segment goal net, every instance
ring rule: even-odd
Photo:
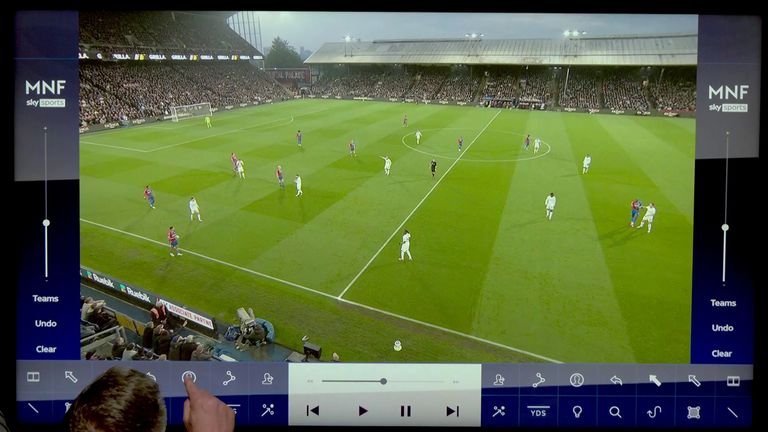
[[[212,116],[212,110],[209,102],[180,106],[172,106],[171,111],[172,121],[176,122],[183,120],[205,116]]]

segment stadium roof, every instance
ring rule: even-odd
[[[326,43],[306,60],[305,64],[454,64],[519,65],[635,65],[639,66],[696,65],[698,38],[694,33],[673,35],[596,37],[583,38],[488,40],[450,39],[394,40],[363,42],[358,41]]]

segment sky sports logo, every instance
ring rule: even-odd
[[[716,98],[721,101],[728,100],[743,100],[748,93],[749,85],[720,86],[716,88],[710,85],[708,88],[708,97],[710,101]],[[722,103],[720,104],[714,103],[709,104],[709,111],[736,113],[748,113],[748,104],[744,103]]]
[[[59,96],[65,88],[66,80],[57,80],[43,81],[39,80],[34,82],[25,81],[25,94],[28,95],[46,96],[44,95]],[[62,98],[52,98],[41,98],[37,99],[31,98],[26,100],[26,106],[45,108],[66,108],[66,99]]]

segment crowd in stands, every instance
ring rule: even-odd
[[[289,92],[263,72],[246,62],[213,62],[209,63],[187,62],[117,62],[85,61],[80,64],[81,95],[80,104],[80,113],[81,126],[106,123],[152,116],[169,115],[171,106],[187,105],[209,101],[212,107],[221,107],[248,102],[262,102],[270,99],[279,100],[289,98]]]
[[[129,342],[121,336],[114,337],[109,350],[93,350],[85,353],[85,359],[90,360],[173,360],[196,361],[210,360],[212,356],[210,346],[195,341],[193,335],[181,336],[178,332],[186,326],[187,321],[168,313],[165,306],[159,300],[150,311],[151,320],[145,325],[140,344]],[[115,313],[107,308],[103,300],[95,300],[90,297],[81,297],[81,340],[86,340],[97,333],[119,327]]]
[[[619,73],[612,73],[605,78],[602,85],[603,94],[605,107],[612,110],[635,111],[649,111],[649,105],[645,95],[642,80],[638,78],[626,76]]]
[[[222,16],[218,14],[211,15],[204,13],[160,11],[128,12],[113,11],[107,12],[84,11],[79,14],[80,32],[80,42],[90,47],[137,47],[150,48],[155,50],[182,49],[220,53],[241,52],[255,52],[255,49],[228,27]]]
[[[434,99],[436,94],[446,80],[446,74],[437,72],[438,73],[423,72],[415,77],[414,83],[406,93],[404,98],[411,98],[420,100],[425,99],[429,100]]]
[[[411,77],[404,73],[391,73],[387,74],[382,74],[379,79],[379,80],[373,88],[370,97],[379,98],[400,98],[404,95],[411,83]]]
[[[81,297],[80,308],[80,338],[82,339],[117,326],[118,324],[117,319],[114,313],[105,307],[105,302],[102,300],[95,300],[90,297]]]
[[[438,100],[459,101],[468,102],[472,100],[480,84],[479,78],[473,78],[467,75],[457,75],[447,79],[440,90],[434,98]]]
[[[562,88],[560,93],[559,102],[560,107],[568,108],[595,109],[600,109],[599,94],[597,90],[599,88],[597,76],[593,73],[589,73],[585,71],[576,71],[572,70],[568,76],[567,85],[564,78]]]
[[[518,87],[519,83],[519,75],[515,73],[505,74],[497,73],[487,79],[484,94],[489,97],[493,98],[496,102],[500,102],[497,100],[510,100],[519,96],[519,91]]]
[[[651,80],[651,97],[656,109],[663,111],[667,110],[681,110],[694,111],[696,106],[696,97],[695,70],[686,70],[678,71],[674,69],[670,69],[657,80]]]
[[[552,102],[553,98],[551,89],[552,81],[547,70],[543,69],[539,71],[531,71],[524,74],[524,79],[521,80],[520,101],[525,102],[529,102],[533,101],[548,104]]]
[[[695,110],[695,69],[671,70],[663,79],[653,78],[646,82],[629,69],[618,69],[603,74],[599,70],[575,69],[570,71],[566,89],[564,76],[556,77],[543,68],[531,69],[511,68],[505,73],[497,69],[482,80],[465,74],[448,75],[449,69],[437,70],[424,68],[409,73],[399,70],[376,70],[370,73],[324,75],[312,85],[311,92],[316,96],[426,99],[471,102],[481,84],[485,81],[485,88],[481,93],[492,107],[527,107],[526,102],[533,101],[551,106],[555,103],[564,108],[595,109],[603,108],[628,111],[649,111],[649,101],[659,110]],[[247,62],[140,62],[136,61],[110,62],[87,60],[80,63],[81,96],[80,100],[81,126],[123,121],[152,116],[168,116],[172,106],[209,102],[215,108],[271,100],[284,100],[290,98],[290,92],[262,71]],[[559,99],[555,100],[553,93],[558,93]]]

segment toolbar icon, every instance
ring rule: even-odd
[[[615,375],[610,378],[610,382],[615,385],[619,385],[621,386],[623,385],[623,381],[618,377]]]
[[[584,383],[584,376],[580,373],[573,373],[570,377],[569,381],[572,386],[576,388],[581,387]]]
[[[497,407],[499,406],[493,406],[494,411],[495,411],[492,417],[496,417],[498,415],[505,416],[505,406],[501,405],[503,406]]]
[[[196,374],[193,372],[188,370],[184,372],[183,372],[181,376],[181,379],[182,383],[183,383],[186,376],[189,376],[193,382],[196,382]]]
[[[536,375],[539,380],[539,381],[532,384],[533,389],[539,387],[537,386],[545,382],[546,380],[539,371],[538,373],[537,371]]]
[[[740,376],[727,376],[727,378],[726,383],[727,387],[739,387],[740,385]]]
[[[653,410],[648,410],[647,413],[648,417],[652,419],[654,419],[657,415],[658,414],[662,412],[662,408],[658,405],[653,407]]]
[[[697,388],[701,386],[701,384],[698,380],[696,376],[697,375],[688,375],[688,382],[689,382],[695,385]]]
[[[687,415],[687,419],[700,419],[700,406],[693,407],[689,406],[687,406],[688,413]]]
[[[28,371],[26,375],[26,381],[29,382],[40,382],[40,372],[36,371]]]
[[[226,386],[231,382],[235,380],[236,380],[236,376],[234,376],[230,370],[227,370],[226,373],[229,377],[229,378],[221,383],[225,386]]]
[[[65,378],[69,380],[73,383],[77,383],[78,381],[77,377],[76,377],[72,371],[65,371]]]
[[[581,414],[583,411],[582,407],[578,405],[577,405],[572,408],[573,415],[574,414],[575,419],[579,419]]]
[[[266,372],[268,373],[264,373],[262,382],[260,383],[263,385],[272,385],[273,380],[274,380],[273,376],[270,373]]]
[[[237,413],[237,408],[241,407],[241,404],[227,404],[227,406],[231,408],[236,415]]]
[[[156,382],[157,380],[155,376],[150,372],[148,372],[145,374]]]
[[[649,374],[649,381],[653,383],[658,387],[660,387],[662,384],[660,380],[658,379],[656,375],[651,374],[650,376]]]
[[[609,409],[609,414],[614,417],[622,418],[623,419],[621,416],[619,407],[615,406],[611,406]]]
[[[500,374],[496,374],[494,383],[492,384],[495,386],[503,386],[504,384],[505,378],[504,376]]]
[[[274,415],[275,414],[274,409],[274,404],[268,404],[270,405],[263,404],[262,407],[264,410],[264,411],[261,416],[262,417],[263,417],[268,414],[270,415]]]

